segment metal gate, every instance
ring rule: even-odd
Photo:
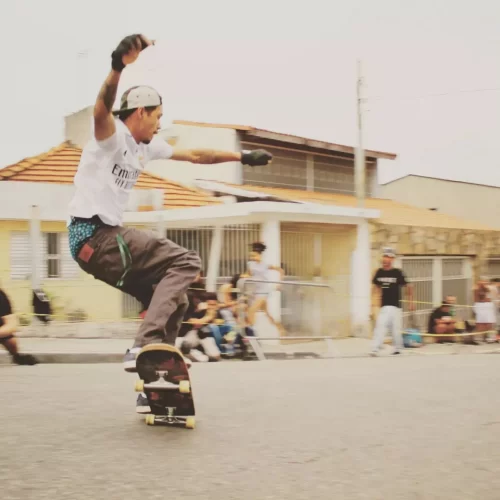
[[[457,305],[456,310],[458,316],[462,319],[468,319],[470,313],[472,282],[472,271],[471,260],[467,257],[435,256],[433,257],[404,257],[400,258],[399,264],[414,289],[414,297],[417,321],[419,326],[425,330],[429,316],[445,297],[450,295],[455,296]],[[404,301],[404,326],[408,327],[408,304]]]

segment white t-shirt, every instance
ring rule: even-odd
[[[263,260],[259,262],[253,261],[247,261],[247,267],[250,272],[252,279],[259,280],[259,283],[252,283],[254,291],[254,293],[268,293],[270,290],[270,285],[264,282],[269,280],[269,265]]]
[[[84,147],[74,182],[76,191],[69,205],[69,215],[75,217],[90,218],[96,214],[104,223],[114,226],[122,224],[123,214],[126,208],[130,192],[136,183],[139,176],[149,161],[157,159],[170,159],[173,153],[173,149],[168,143],[156,136],[152,140],[149,144],[137,144],[126,125],[115,117],[116,132],[109,138],[103,141],[98,141],[94,138]]]

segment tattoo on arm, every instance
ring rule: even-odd
[[[111,111],[116,98],[117,91],[118,85],[113,83],[110,83],[106,81],[103,85],[101,89],[99,94],[99,98],[103,103],[106,109],[110,113]]]
[[[94,133],[96,140],[104,140],[113,135],[115,131],[115,126],[112,114],[112,110],[116,97],[119,82],[120,74],[114,71],[111,71],[100,89],[94,108],[94,122],[95,128]]]
[[[120,74],[112,70],[104,82],[100,90],[95,104],[94,115],[95,118],[106,119],[111,114],[114,102],[115,102],[120,76]]]

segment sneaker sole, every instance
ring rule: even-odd
[[[151,413],[151,410],[149,406],[136,406],[136,413],[141,414],[147,414]]]
[[[126,372],[133,373],[137,372],[136,363],[135,359],[130,361],[127,361],[123,362],[123,367]]]

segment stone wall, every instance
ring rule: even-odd
[[[371,237],[371,250],[372,270],[377,269],[380,265],[382,248],[389,245],[394,248],[398,255],[451,255],[472,257],[473,269],[473,279],[477,279],[482,275],[487,275],[488,257],[500,255],[500,231],[481,231],[425,227],[403,226],[392,226],[375,223],[370,223]]]

